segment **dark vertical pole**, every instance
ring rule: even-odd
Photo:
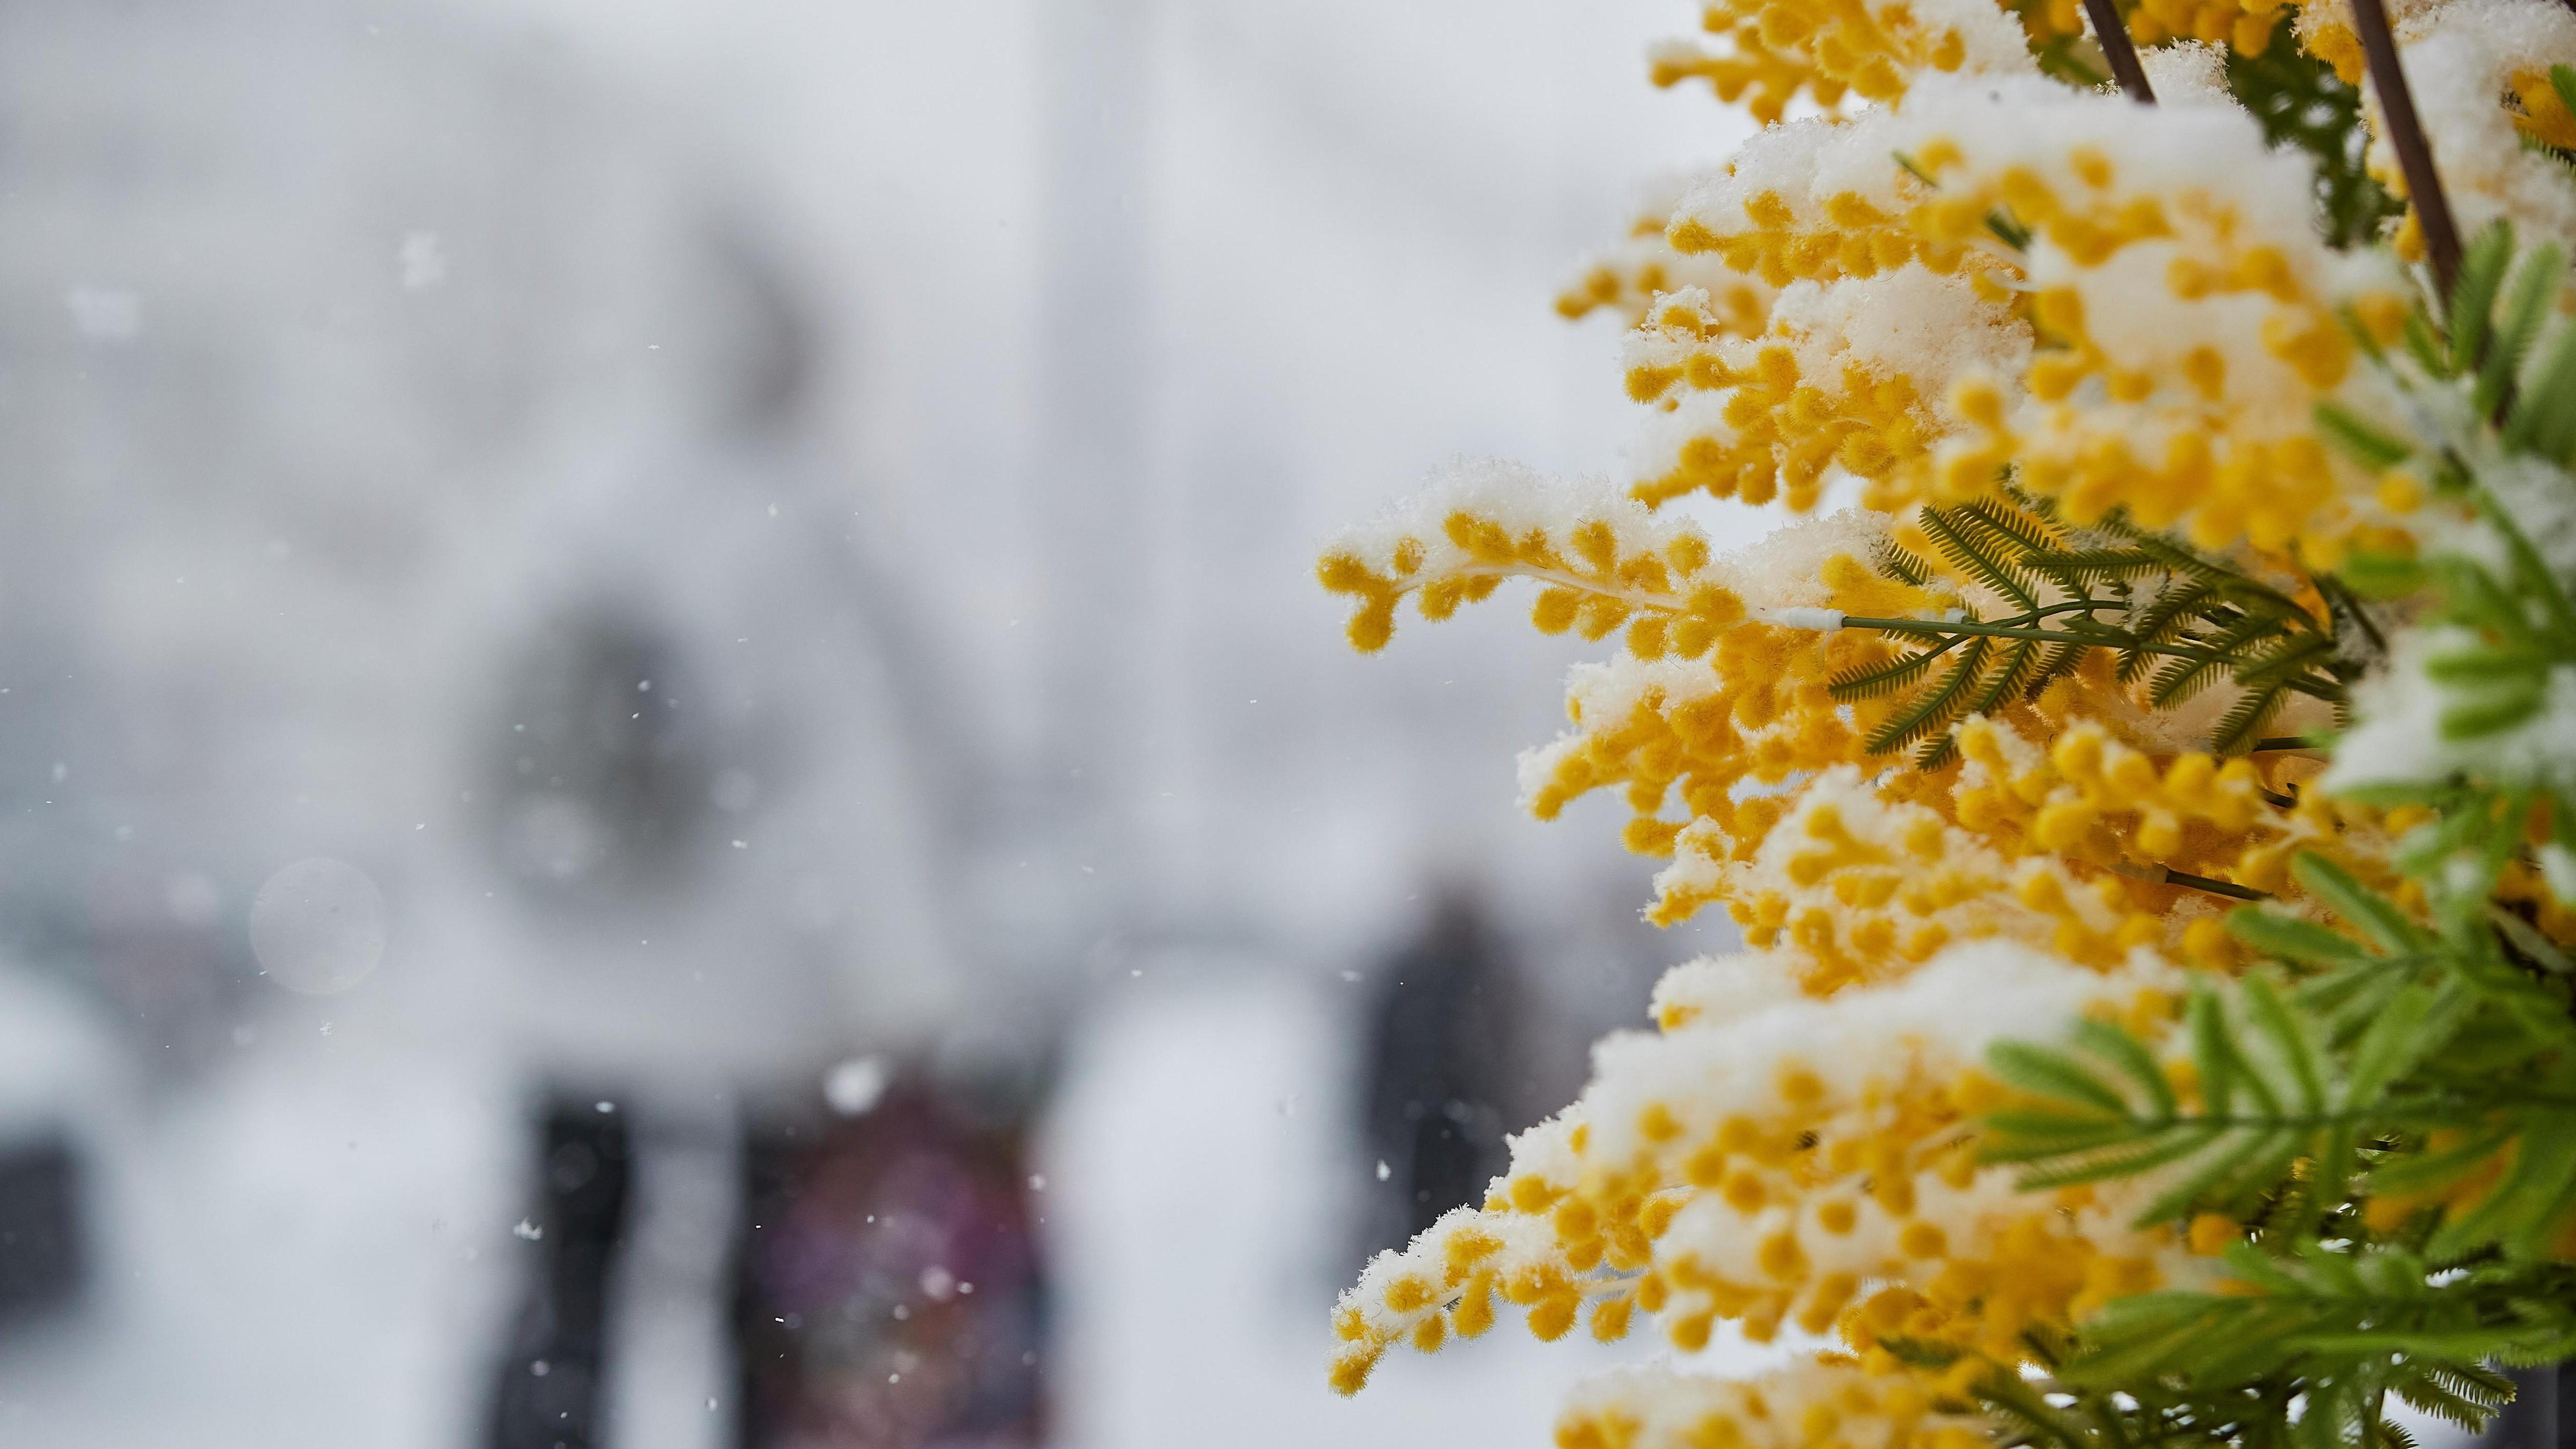
[[[2461,242],[2403,74],[2383,0],[2351,0],[2351,7],[2388,137],[2397,155],[2441,299],[2446,306],[2452,297],[2462,256]]]
[[[2084,0],[2084,7],[2091,22],[2099,45],[2121,90],[2132,100],[2142,104],[2155,104],[2155,98],[2130,35],[2114,0]]]

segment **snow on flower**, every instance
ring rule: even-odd
[[[1906,981],[1819,1000],[1802,994],[1729,1016],[1675,1011],[1666,1031],[1615,1035],[1596,1048],[1592,1085],[1566,1114],[1514,1139],[1511,1167],[1481,1206],[1452,1211],[1407,1249],[1376,1258],[1337,1309],[1337,1383],[1355,1388],[1393,1344],[1428,1350],[1488,1330],[1503,1307],[1518,1307],[1536,1336],[1558,1338],[1581,1322],[1600,1339],[1624,1337],[1637,1309],[1658,1315],[1676,1347],[1698,1349],[1721,1320],[1762,1341],[1791,1321],[1812,1334],[1836,1328],[1860,1345],[1893,1327],[2003,1353],[2030,1322],[2063,1323],[2109,1297],[2200,1274],[2189,1244],[2125,1224],[2144,1187],[2056,1200],[2017,1193],[2011,1170],[1978,1165],[1967,1115],[1996,1093],[1976,1067],[1986,1042],[2042,1031],[2088,1007],[2157,1022],[2170,1017],[2177,972],[2146,957],[2106,973],[2075,970],[2044,953],[1999,942],[1953,947]]]
[[[1320,582],[1352,603],[1351,642],[1384,649],[1406,599],[1432,621],[1526,580],[1539,629],[1617,643],[1567,679],[1568,729],[1518,762],[1523,805],[1544,820],[1593,791],[1619,792],[1630,849],[1664,859],[1647,916],[1662,925],[1721,907],[1748,949],[1675,967],[1653,996],[1655,1027],[1600,1042],[1582,1098],[1521,1136],[1487,1196],[1370,1264],[1335,1311],[1334,1387],[1354,1392],[1399,1345],[1430,1352],[1517,1313],[1538,1337],[1622,1338],[1647,1319],[1686,1353],[1724,1326],[1761,1343],[1792,1327],[1841,1345],[1742,1381],[1667,1362],[1581,1389],[1557,1426],[1566,1449],[1965,1449],[2003,1432],[1985,1414],[2109,1304],[2160,1288],[2210,1288],[2238,1223],[2167,1201],[2188,1152],[2054,1190],[1985,1155],[2013,1093],[1987,1074],[1988,1048],[2114,1024],[2162,1111],[2196,1099],[2191,1038],[2265,938],[2340,959],[2324,895],[2424,915],[2448,886],[2418,869],[2439,793],[2474,777],[2527,848],[2491,852],[2491,895],[2535,960],[2575,939],[2576,746],[2576,427],[2514,414],[2517,393],[2576,396],[2564,263],[2576,233],[2576,15],[2552,0],[2402,0],[2392,20],[2454,209],[2487,236],[2480,286],[2508,303],[2498,336],[2420,273],[2429,207],[2407,209],[2384,107],[2323,140],[2301,136],[2364,64],[2348,0],[2145,0],[2126,11],[2157,105],[2093,86],[2106,65],[2074,0],[1710,0],[1701,38],[1655,51],[1658,84],[1699,77],[1765,124],[1731,159],[1649,195],[1625,241],[1589,260],[1559,310],[1621,316],[1624,389],[1646,412],[1624,483],[1556,484],[1506,464],[1468,464],[1323,554]],[[1721,556],[1675,504],[1700,492],[1806,516],[1749,549]],[[2483,1193],[2522,1139],[2496,1128],[2480,1172],[2364,1205],[2374,1225]],[[2363,598],[2370,580],[2449,580],[2452,613]]]

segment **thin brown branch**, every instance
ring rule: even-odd
[[[2120,14],[2115,0],[2084,0],[2084,7],[2093,27],[2097,41],[2121,90],[2132,100],[2142,104],[2154,104],[2156,100],[2128,30]]]
[[[2440,296],[2446,305],[2452,296],[2462,256],[2461,242],[2402,70],[2383,0],[2351,0],[2351,7],[2388,137],[2397,155]]]
[[[2110,873],[2121,877],[2208,893],[2242,901],[2254,902],[2272,899],[2268,894],[2233,883],[2173,870],[2167,867],[2116,862],[2104,866]]]

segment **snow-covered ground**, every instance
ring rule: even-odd
[[[521,1163],[507,1087],[456,1056],[341,1051],[320,1035],[240,1056],[185,1097],[148,1108],[110,1069],[75,1126],[95,1236],[91,1287],[68,1319],[26,1324],[0,1343],[0,1443],[102,1449],[186,1444],[211,1449],[339,1449],[351,1445],[445,1449],[468,1442],[496,1343],[490,1331],[510,1285]]]
[[[83,1311],[51,1332],[0,1341],[0,1443],[84,1448],[441,1449],[473,1442],[516,1277],[526,1144],[515,1083],[460,1056],[337,1045],[365,1033],[319,1034],[240,1059],[187,1099],[150,1112],[124,1099],[89,1136],[100,1155],[104,1282]],[[1036,1188],[1058,1303],[1047,1369],[1059,1443],[1089,1449],[1470,1443],[1539,1449],[1564,1386],[1649,1345],[1538,1344],[1511,1326],[1431,1358],[1398,1354],[1356,1401],[1325,1388],[1329,1304],[1347,1276],[1358,1186],[1368,1178],[1348,1095],[1356,997],[1255,963],[1169,959],[1149,968],[1078,1027],[1041,1150]],[[714,1323],[720,1280],[702,1261],[673,1281],[700,1304],[630,1291],[610,1386],[615,1443],[688,1449],[725,1442],[701,1392],[723,1374]],[[720,1166],[664,1187],[687,1213],[722,1214]],[[1751,1363],[1760,1352],[1721,1344],[1710,1354]]]

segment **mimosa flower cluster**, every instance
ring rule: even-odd
[[[2018,946],[1956,946],[1905,982],[1820,999],[1765,990],[1758,956],[1679,967],[1659,995],[1664,1031],[1614,1036],[1598,1048],[1594,1084],[1573,1108],[1513,1141],[1512,1167],[1481,1207],[1453,1211],[1408,1249],[1374,1261],[1338,1311],[1336,1382],[1354,1388],[1393,1344],[1430,1348],[1487,1331],[1502,1311],[1521,1309],[1532,1332],[1552,1340],[1581,1325],[1603,1340],[1625,1337],[1640,1310],[1657,1316],[1675,1347],[1696,1351],[1722,1322],[1761,1342],[1792,1326],[1812,1335],[1840,1329],[1863,1370],[1884,1378],[1901,1366],[1874,1341],[1899,1332],[2010,1360],[2031,1325],[2061,1325],[2113,1296],[2207,1276],[2188,1240],[2124,1224],[2138,1190],[2036,1197],[2016,1191],[2012,1171],[1976,1162],[1967,1116],[1998,1095],[1975,1065],[1986,1042],[2042,1029],[2088,1008],[2156,1027],[2171,1019],[2176,972],[2146,963],[2097,977]]]
[[[1837,1356],[1801,1364],[1758,1385],[1691,1374],[1660,1366],[1624,1371],[1579,1389],[1560,1420],[1558,1439],[1568,1449],[1698,1449],[1704,1445],[1740,1446],[1744,1449],[1792,1449],[1829,1438],[1855,1449],[1976,1449],[1988,1442],[1982,1418],[1938,1411],[1929,1395],[1911,1385],[1868,1374],[1853,1359]]]
[[[2072,92],[2047,80],[1923,82],[1899,103],[1844,122],[1813,120],[1772,128],[1685,198],[1667,231],[1671,244],[1784,288],[1761,337],[1693,345],[1707,308],[1696,292],[1676,293],[1633,342],[1628,387],[1669,414],[1637,455],[1638,496],[1658,500],[1694,490],[1811,508],[1827,465],[1866,481],[1869,506],[1891,512],[1920,501],[1960,502],[1994,492],[2006,463],[2020,464],[2022,485],[2087,523],[2119,505],[2153,528],[2181,524],[2200,546],[2298,547],[2328,565],[2356,535],[2380,543],[2402,532],[2409,498],[2380,499],[2375,479],[2333,458],[2313,432],[2315,403],[2330,397],[2367,411],[2386,408],[2337,314],[2356,314],[2381,342],[2393,341],[2404,311],[2402,280],[2383,253],[2336,253],[2315,234],[2307,163],[2269,147],[2252,116],[2165,65],[2173,98],[2146,117],[2118,98]]]
[[[1711,0],[1698,38],[1653,52],[1657,83],[1701,80],[1764,127],[1722,166],[1659,188],[1626,238],[1587,261],[1558,310],[1621,318],[1623,386],[1647,419],[1618,482],[1562,484],[1505,464],[1471,464],[1325,550],[1318,577],[1351,604],[1351,643],[1385,649],[1406,607],[1432,621],[1522,584],[1537,628],[1609,647],[1568,680],[1566,733],[1521,758],[1523,804],[1543,820],[1594,791],[1618,792],[1630,850],[1664,859],[1646,915],[1665,926],[1722,910],[1747,949],[1675,968],[1651,1004],[1656,1028],[1601,1042],[1583,1098],[1523,1135],[1485,1198],[1371,1264],[1337,1309],[1333,1386],[1352,1393],[1399,1347],[1431,1352],[1517,1315],[1537,1337],[1623,1338],[1647,1322],[1683,1355],[1724,1336],[1832,1342],[1749,1380],[1666,1362],[1579,1391],[1557,1429],[1564,1449],[1943,1449],[2096,1430],[2059,1424],[2038,1385],[2122,1308],[2276,1291],[2245,1251],[2294,1230],[2349,1254],[2474,1228],[2517,1252],[2576,1257],[2576,1202],[2505,1210],[2553,1139],[2513,1102],[2474,1109],[2459,1130],[2308,1137],[2417,1061],[2364,1045],[2404,978],[2363,973],[2284,1007],[2271,973],[2451,950],[2481,962],[2485,1006],[2407,1010],[2501,1011],[2545,1039],[2566,1011],[2502,995],[2497,973],[2563,971],[2576,917],[2576,425],[2509,417],[2519,396],[2576,395],[2565,265],[2576,217],[2576,14],[2554,0],[2402,0],[2388,9],[2452,214],[2505,246],[2450,300],[2457,249],[2408,181],[2376,91],[2350,137],[2282,143],[2364,73],[2360,0],[2095,0]],[[1784,523],[1751,549],[1722,553],[1687,516],[1699,495],[1781,508]],[[2404,1388],[2384,1356],[2360,1379],[2297,1379],[2311,1415],[2351,1415]],[[2374,235],[2329,223],[2321,164],[2384,190]],[[2145,63],[2120,94],[2086,12],[2119,16]],[[2480,336],[2514,238],[2543,245],[2510,276],[2515,318]],[[2075,1038],[2126,1082],[2015,1045]],[[2372,1192],[2362,1176],[2413,1151],[2426,1160]],[[2251,1138],[2239,1091],[2287,1124]],[[2429,580],[2476,608],[2436,618]]]

